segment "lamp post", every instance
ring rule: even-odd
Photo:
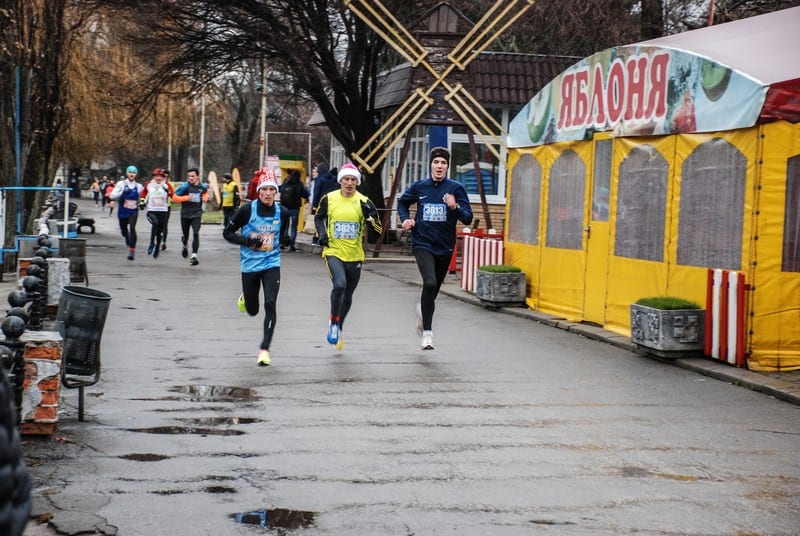
[[[267,103],[267,67],[266,62],[262,59],[261,101],[260,120],[260,134],[259,141],[260,145],[259,162],[258,168],[264,167],[265,165],[266,137],[265,139],[266,127]]]
[[[204,175],[204,155],[205,133],[205,126],[206,106],[205,95],[204,92],[201,96],[201,120],[200,137],[199,160],[199,173],[202,182]]]

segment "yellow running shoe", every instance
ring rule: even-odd
[[[258,366],[269,366],[271,362],[270,357],[270,352],[267,350],[261,350],[258,355],[257,362]]]
[[[336,350],[342,350],[344,345],[344,340],[342,332],[340,328],[338,336],[339,334],[339,336],[338,340],[335,345]]]
[[[244,298],[243,294],[240,294],[240,295],[237,301],[238,310],[242,313],[246,313],[245,299]]]

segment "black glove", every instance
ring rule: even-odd
[[[144,198],[140,198],[138,204],[138,206],[140,210],[144,210],[146,207],[146,201]]]
[[[262,246],[262,242],[260,238],[256,237],[252,237],[250,238],[246,238],[245,242],[245,246],[252,249],[257,249],[261,247]]]
[[[376,211],[372,207],[369,203],[365,201],[361,201],[360,203],[363,216],[366,220],[370,220],[371,218],[375,218],[377,215]]]
[[[320,235],[318,239],[318,244],[322,247],[328,247],[329,245],[329,240],[327,235]]]

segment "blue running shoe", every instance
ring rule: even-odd
[[[327,337],[327,342],[332,345],[336,345],[339,340],[339,329],[337,324],[331,323],[329,326]]]

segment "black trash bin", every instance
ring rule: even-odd
[[[92,385],[98,381],[100,376],[100,345],[103,328],[110,304],[111,296],[104,292],[90,288],[74,286],[65,286],[62,290],[56,320],[56,324],[63,340],[62,359],[62,383],[70,388]]]

